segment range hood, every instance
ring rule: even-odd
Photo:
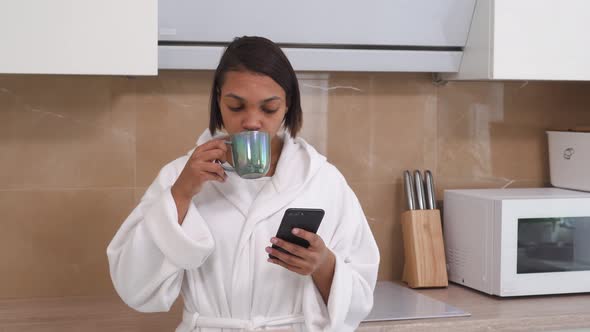
[[[347,0],[310,0],[288,1],[264,0],[242,1],[236,0],[199,1],[189,0],[159,0],[159,69],[215,69],[226,45],[237,36],[254,35],[267,37],[280,45],[297,71],[457,72],[459,67],[474,11],[476,0],[371,0],[367,1]]]

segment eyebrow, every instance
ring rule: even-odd
[[[229,93],[224,96],[225,97],[229,97],[237,99],[243,102],[246,100],[244,98],[239,96],[232,93]],[[267,103],[267,102],[276,100],[280,100],[281,98],[277,96],[274,96],[267,98],[262,101],[261,104]]]
[[[229,93],[224,96],[225,97],[231,97],[237,99],[241,101],[245,101],[243,100],[245,99],[232,93]]]
[[[275,100],[280,100],[281,98],[277,96],[272,96],[274,97],[271,97],[264,99],[262,103],[264,103]]]

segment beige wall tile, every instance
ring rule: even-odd
[[[320,153],[327,156],[327,145],[329,137],[328,128],[328,121],[329,113],[317,113],[303,113],[304,120],[301,132],[297,135],[310,144]]]
[[[369,171],[370,150],[368,148],[370,144],[370,138],[368,134],[370,129],[370,119],[366,116],[369,111],[369,77],[354,77],[334,75],[334,78],[330,78],[329,85],[335,87],[340,87],[330,91],[328,101],[327,135],[326,150],[326,155],[329,161],[336,165],[348,181],[358,181],[368,179]]]
[[[108,270],[106,248],[116,231],[133,207],[133,190],[127,189],[113,190],[38,190],[0,191],[0,215],[2,215],[2,231],[0,235],[0,270],[4,272],[0,278],[0,297],[64,296],[71,295],[101,295],[114,294]]]
[[[148,186],[154,179],[162,167],[169,162],[185,154],[194,147],[198,138],[208,126],[210,89],[209,83],[213,80],[210,72],[197,72],[163,71],[159,78],[143,78],[138,80],[137,125],[137,142],[136,146],[137,160],[137,186]]]
[[[493,82],[472,82],[468,83],[450,83],[438,89],[437,108],[438,134],[437,145],[437,171],[435,175],[441,178],[456,179],[466,178],[470,179],[489,180],[494,178],[491,145],[491,138],[489,127],[490,122],[502,120],[504,110],[503,83]]]
[[[113,94],[131,90],[125,81],[119,79],[46,76],[15,76],[2,79],[0,98],[0,120],[2,132],[0,143],[0,189],[9,189],[43,187],[47,188],[132,186],[134,170],[134,109],[130,107],[113,107]]]
[[[423,75],[396,75],[374,74],[367,77],[366,82],[357,79],[337,76],[330,80],[330,85],[358,88],[362,91],[351,90],[336,90],[330,95],[327,156],[345,175],[351,181],[367,180],[376,181],[383,181],[400,178],[403,169],[412,168],[434,167],[435,154],[436,122],[435,114],[436,106],[435,89],[430,80]]]
[[[496,183],[497,188],[513,182],[548,182],[549,176],[546,130],[554,126],[569,127],[590,122],[590,99],[589,94],[590,84],[566,82],[534,82],[526,84],[514,82],[509,83],[497,82],[460,82],[441,87],[438,92],[438,142],[437,173],[443,180],[452,182],[485,183]]]
[[[303,138],[315,148],[319,152],[324,155],[327,155],[327,150],[329,134],[328,127],[330,83],[330,75],[325,73],[317,74],[305,73],[298,76],[300,88],[301,100],[301,105],[303,112],[303,125],[301,130],[297,135]]]
[[[376,93],[372,100],[372,109],[370,114],[371,128],[368,134],[370,135],[371,163],[369,179],[381,181],[400,181],[404,170],[409,169],[416,169],[433,168],[436,155],[436,103],[434,85],[428,80],[420,80],[411,84],[401,81],[386,81],[381,84],[388,86],[389,93]],[[383,90],[379,80],[375,82],[381,87],[377,90]]]
[[[396,280],[401,278],[403,263],[403,244],[401,234],[401,217],[403,197],[402,187],[401,183],[380,183],[358,182],[350,182],[350,186],[358,197],[369,224],[372,230],[380,252],[381,258],[379,272],[378,276],[379,280]]]
[[[69,120],[106,126],[110,121],[109,113],[101,112],[110,105],[110,86],[113,80],[109,77],[95,76],[29,75],[9,75],[3,77],[1,82],[3,90],[8,90],[8,94],[17,99],[19,106],[29,112],[62,118]]]
[[[139,204],[139,203],[141,199],[145,193],[147,191],[148,187],[138,187],[134,188],[134,199],[135,205]]]

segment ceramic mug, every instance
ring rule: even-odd
[[[233,169],[223,167],[227,171],[235,171],[241,177],[247,179],[254,179],[262,177],[266,175],[270,168],[271,158],[270,137],[269,133],[260,131],[243,131],[229,136],[230,140],[223,141],[231,147],[233,162]]]

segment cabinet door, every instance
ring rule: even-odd
[[[497,79],[582,80],[590,80],[590,0],[495,0],[493,9],[494,15],[493,19],[492,78]]]
[[[111,0],[94,1],[84,0],[53,0],[49,1],[27,0],[0,0],[0,73],[78,74],[119,75],[157,75],[157,0],[127,0],[123,1]]]
[[[278,43],[285,44],[349,45],[414,46],[464,46],[467,32],[475,4],[475,0],[375,0],[369,1],[347,0],[305,0],[291,1],[257,0],[247,1],[233,0],[200,1],[190,0],[161,0],[159,6],[160,41],[181,41],[215,43],[227,43],[235,37],[246,35],[257,35],[266,37]]]

